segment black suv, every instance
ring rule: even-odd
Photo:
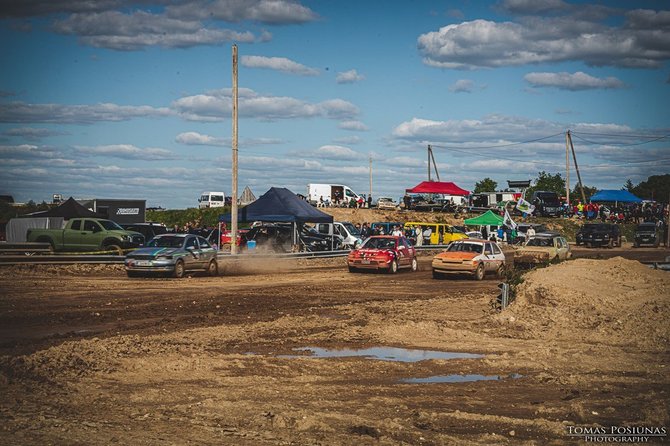
[[[256,242],[256,246],[266,248],[276,252],[291,252],[292,248],[293,228],[293,224],[269,223],[265,223],[249,230],[244,236],[247,242],[253,240]],[[311,227],[303,224],[299,231],[300,245],[300,249],[308,252],[319,251],[326,251],[331,250],[331,243],[333,251],[342,249],[342,241],[341,236],[334,236],[334,240],[330,235],[321,234]]]
[[[153,238],[157,235],[164,234],[168,232],[167,228],[163,224],[150,222],[143,223],[121,223],[120,226],[129,231],[133,231],[141,233],[144,237],[146,242],[150,241]]]
[[[536,210],[536,215],[546,217],[559,217],[562,213],[562,206],[558,195],[556,192],[548,191],[535,191],[532,196],[531,201]]]
[[[621,245],[621,234],[619,226],[613,224],[597,223],[591,223],[589,224],[584,224],[579,230],[576,235],[576,243],[578,246],[583,244],[590,247],[605,246],[611,248],[615,246],[620,247]]]
[[[642,245],[652,245],[657,248],[660,244],[660,235],[658,231],[655,223],[651,222],[646,222],[639,224],[636,228],[634,238],[634,247],[638,247]]]

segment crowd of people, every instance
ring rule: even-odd
[[[358,199],[353,198],[348,199],[340,197],[339,195],[335,195],[332,202],[329,197],[325,198],[321,195],[315,207],[337,207],[354,208],[358,208],[371,207],[371,198],[366,199],[365,195],[358,197]]]
[[[580,199],[577,203],[571,206],[567,204],[563,204],[563,215],[568,218],[572,217],[585,220],[601,220],[602,222],[617,223],[633,223],[638,224],[644,221],[650,221],[655,222],[667,220],[668,210],[667,205],[660,204],[655,202],[651,203],[647,202],[643,203],[616,203],[614,206],[590,202],[583,204]]]

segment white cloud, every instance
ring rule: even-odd
[[[345,121],[341,122],[338,126],[338,128],[346,130],[359,131],[368,131],[369,129],[365,124],[359,121],[351,120],[347,121]]]
[[[304,76],[319,76],[319,70],[305,66],[289,59],[281,57],[248,56],[242,56],[240,61],[243,66],[250,68],[265,68],[280,71],[286,73]]]
[[[436,31],[420,35],[418,39],[418,48],[424,59],[424,63],[430,66],[455,69],[473,69],[571,61],[581,61],[592,66],[608,66],[658,68],[670,58],[670,11],[638,11],[627,13],[625,24],[619,27],[606,26],[597,22],[571,17],[555,17],[549,18],[527,17],[519,23],[477,20],[445,26]]]
[[[565,72],[554,73],[546,72],[533,72],[525,75],[524,79],[534,87],[555,87],[559,89],[574,91],[593,89],[617,89],[624,88],[625,84],[620,80],[614,77],[601,78],[597,78],[580,71],[572,74]]]
[[[175,141],[185,145],[201,145],[208,146],[231,147],[232,143],[232,138],[223,138],[206,135],[195,132],[184,132],[176,136]],[[281,144],[283,141],[279,139],[271,138],[245,138],[237,142],[240,147],[251,146],[264,145]]]
[[[359,144],[362,140],[359,136],[353,135],[354,136],[349,136],[338,138],[333,139],[333,142],[340,144],[346,144],[350,145]]]
[[[239,22],[245,20],[251,20],[272,25],[299,24],[316,20],[319,16],[308,8],[295,1],[289,0],[246,0],[242,1],[236,0],[194,0],[172,5],[167,8],[167,14],[172,17],[199,19],[213,19],[231,22]]]
[[[89,124],[100,121],[122,121],[134,118],[171,116],[173,112],[167,108],[157,108],[149,106],[123,106],[109,103],[90,105],[39,104],[28,104],[21,102],[11,102],[9,103],[0,103],[0,122],[7,123],[48,123],[71,124]]]
[[[119,144],[115,145],[91,146],[76,146],[75,149],[80,153],[90,155],[97,155],[115,158],[139,160],[173,160],[179,158],[171,151],[159,148],[139,148],[133,145],[127,144]]]
[[[460,79],[453,84],[449,87],[449,91],[459,93],[457,92],[462,92],[471,93],[474,87],[474,81],[467,79]]]
[[[344,160],[348,161],[359,160],[366,157],[362,154],[357,152],[347,147],[334,145],[325,145],[316,150],[314,155],[319,158],[333,160]]]
[[[0,146],[0,156],[3,160],[13,158],[27,159],[48,158],[53,158],[57,156],[55,150],[51,148],[27,144],[22,144],[20,145],[6,145]]]
[[[238,105],[240,117],[247,117],[270,120],[321,117],[339,120],[346,120],[355,117],[359,112],[358,108],[349,102],[339,99],[328,100],[314,104],[290,97],[261,96],[250,90],[246,90],[240,93]],[[174,101],[172,105],[176,112],[185,119],[196,121],[217,121],[229,116],[232,111],[232,99],[230,89],[223,89],[198,95],[184,97]]]
[[[66,135],[67,133],[60,131],[53,130],[46,128],[39,128],[23,127],[21,128],[15,128],[9,129],[3,132],[3,136],[4,135],[15,137],[21,137],[27,140],[33,141],[51,136],[55,136]]]
[[[347,71],[338,73],[335,81],[339,84],[349,83],[353,83],[361,81],[366,77],[360,74],[354,69]]]
[[[250,32],[239,32],[226,29],[204,27],[200,22],[169,18],[161,14],[154,14],[143,11],[137,11],[130,14],[125,14],[118,11],[103,11],[105,12],[73,14],[69,17],[55,22],[52,28],[55,32],[68,35],[77,35],[81,43],[95,47],[124,51],[133,51],[142,49],[148,46],[159,46],[169,48],[185,48],[200,45],[214,45],[233,41],[251,43],[257,38]]]

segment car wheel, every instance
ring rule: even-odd
[[[658,239],[655,241],[653,246],[656,248],[658,248],[660,244],[660,240]]]
[[[504,264],[502,265],[500,265],[496,272],[496,277],[500,279],[504,277],[506,272],[506,268]]]
[[[218,264],[216,260],[211,260],[208,266],[207,273],[208,271],[209,276],[215,277],[218,276]]]
[[[123,255],[123,251],[121,247],[117,245],[113,244],[111,244],[103,247],[103,250],[106,251],[113,251],[117,254],[115,255]]]
[[[633,247],[637,248],[641,246],[640,245],[639,242],[635,241],[637,242],[634,242]]]
[[[185,274],[185,269],[183,261],[179,260],[175,265],[173,275],[176,278],[183,278]]]
[[[435,279],[444,279],[445,277],[445,275],[444,274],[437,271],[433,269],[432,273],[432,277]]]
[[[612,249],[614,245],[614,242],[611,238],[608,242],[607,247],[608,249]]]
[[[485,274],[485,271],[483,263],[480,263],[477,268],[474,275],[474,279],[479,281],[483,279]]]
[[[354,267],[350,266],[348,266],[348,269],[350,273],[354,273],[358,272],[358,269]]]
[[[416,258],[413,258],[411,262],[411,271],[413,271],[413,272],[418,270],[418,263]]]
[[[142,275],[138,272],[134,271],[127,271],[127,276],[130,278],[134,278],[139,277]]]
[[[393,274],[397,273],[398,269],[398,264],[396,260],[392,260],[391,264],[389,265],[388,272],[389,274]]]

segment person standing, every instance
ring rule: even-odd
[[[421,226],[417,226],[415,229],[416,245],[417,246],[423,246],[423,235],[422,231]]]
[[[526,232],[526,242],[530,240],[531,238],[535,237],[536,233],[533,227],[531,225]]]

